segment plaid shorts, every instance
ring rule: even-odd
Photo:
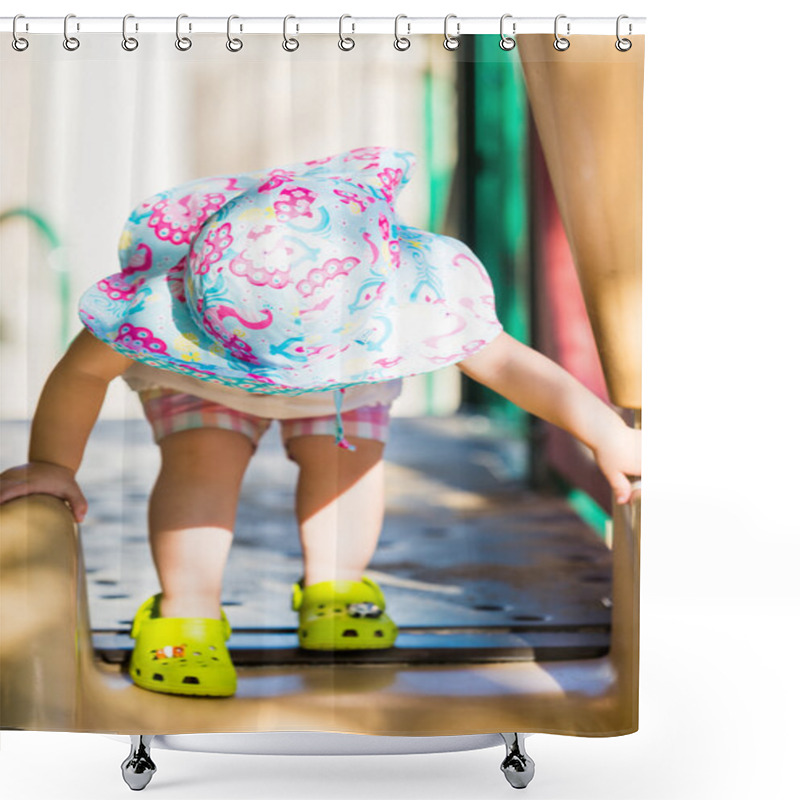
[[[185,393],[163,388],[142,389],[138,393],[146,416],[152,427],[154,441],[158,442],[171,433],[198,428],[219,428],[241,432],[249,438],[255,449],[261,437],[269,428],[272,420],[236,410],[226,406]],[[358,408],[342,413],[344,433],[347,438],[363,438],[386,442],[388,438],[389,418],[389,405],[377,404]],[[291,438],[310,435],[336,435],[337,429],[336,414],[323,416],[280,420],[282,441],[285,447]]]

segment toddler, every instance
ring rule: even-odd
[[[292,591],[292,606],[299,614],[299,647],[320,650],[388,648],[398,636],[379,586],[363,574],[375,552],[383,520],[383,454],[391,403],[399,394],[403,377],[453,365],[531,413],[565,429],[592,450],[619,503],[629,502],[632,490],[628,476],[640,475],[640,434],[554,362],[504,333],[495,315],[492,285],[481,263],[461,241],[400,224],[393,205],[413,166],[413,154],[372,146],[273,170],[194,181],[148,199],[131,214],[120,244],[121,271],[100,281],[81,297],[79,313],[84,326],[47,380],[33,420],[28,463],[0,474],[0,502],[31,493],[48,493],[66,499],[79,523],[88,505],[74,478],[110,381],[120,375],[138,392],[163,460],[149,504],[150,544],[162,591],[137,610],[130,634],[136,639],[129,668],[133,682],[148,690],[182,695],[229,696],[236,691],[236,674],[225,643],[231,631],[220,606],[223,570],[231,543],[241,480],[259,439],[274,418],[279,420],[286,454],[299,464],[296,508],[305,572]]]

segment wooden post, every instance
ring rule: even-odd
[[[618,406],[641,409],[641,245],[642,215],[642,113],[644,36],[632,36],[633,46],[627,53],[615,49],[616,36],[572,36],[569,49],[560,53],[553,46],[553,35],[518,35],[517,40],[529,97],[556,197],[577,270],[612,401]]]

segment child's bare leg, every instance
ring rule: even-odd
[[[219,618],[223,572],[231,544],[242,477],[253,452],[251,441],[242,433],[218,428],[199,428],[172,433],[161,440],[162,466],[150,499],[149,520],[151,550],[162,588],[161,615],[167,617],[192,617]]]
[[[349,437],[356,450],[347,451],[334,445],[334,436],[308,435],[291,438],[287,443],[288,455],[301,466],[296,498],[296,509],[305,567],[304,585],[333,580],[360,580],[376,549],[383,522],[384,510],[384,480],[383,443],[377,440]]]

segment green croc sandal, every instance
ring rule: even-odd
[[[152,597],[141,606],[134,618],[130,635],[136,640],[130,663],[129,674],[136,685],[147,690],[170,694],[198,696],[223,697],[233,695],[236,690],[236,672],[225,643],[231,633],[230,624],[222,611],[222,619],[188,618],[160,618],[158,614],[161,594]]]
[[[378,584],[366,577],[362,577],[361,581],[332,581],[316,583],[308,587],[302,587],[300,582],[294,584],[292,591],[292,609],[299,612],[298,640],[301,648],[311,650],[340,650],[385,649],[393,646],[398,633],[398,628],[385,612],[385,601]]]

